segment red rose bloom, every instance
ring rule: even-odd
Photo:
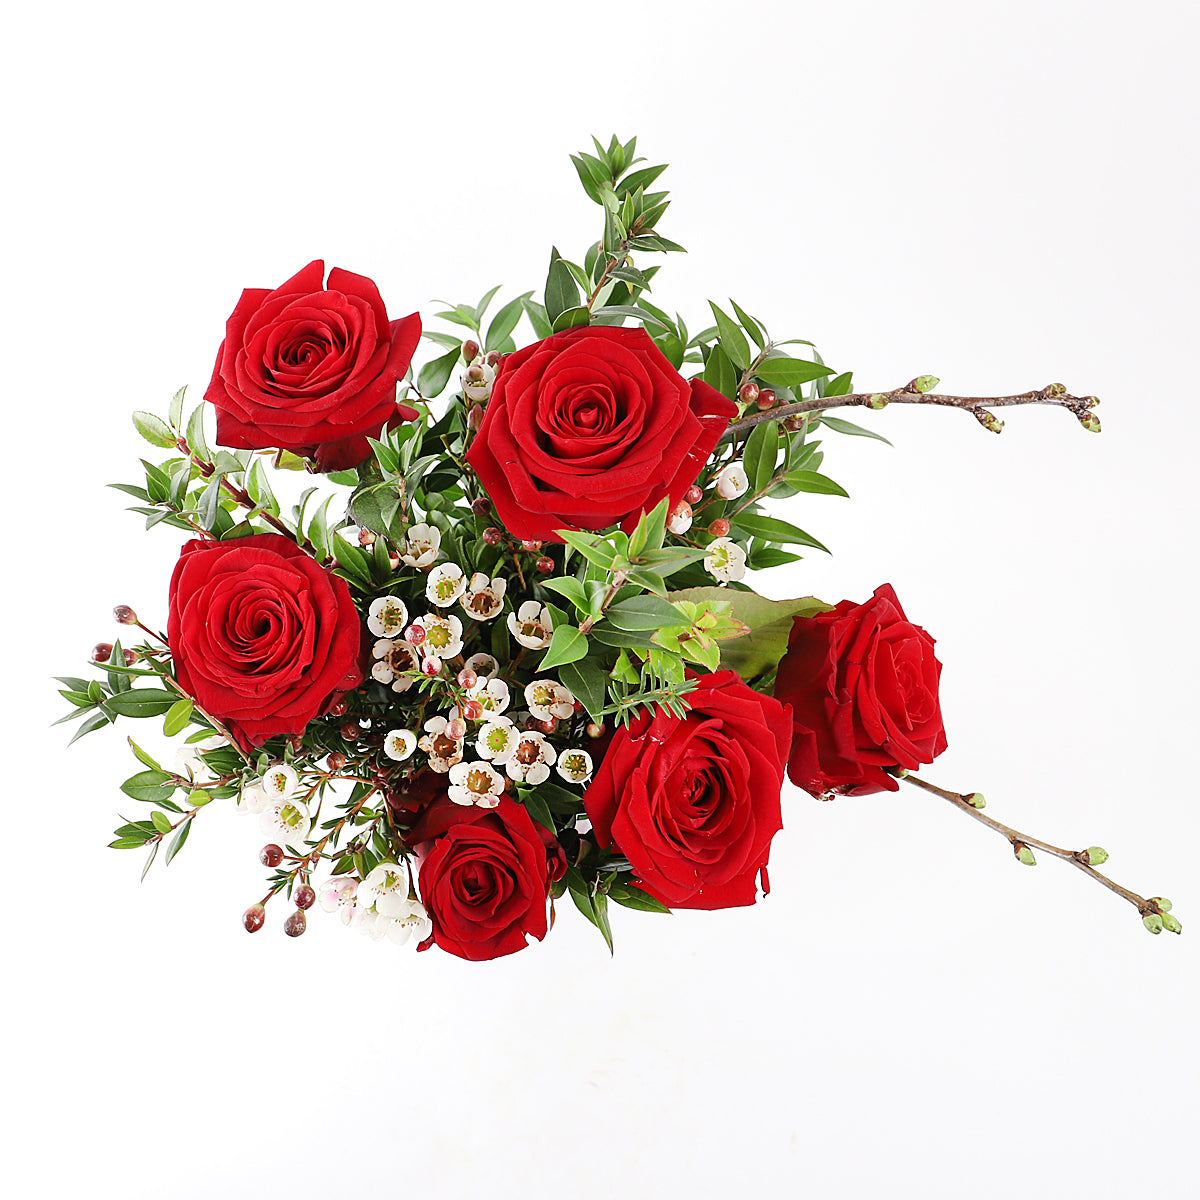
[[[673,507],[696,479],[737,407],[702,380],[684,381],[643,328],[581,326],[565,330],[505,357],[499,367],[481,427],[466,455],[504,524],[516,538],[559,541],[553,531],[569,527],[598,530],[614,524],[632,525],[643,510],[650,511],[666,496]]]
[[[687,697],[690,709],[682,720],[660,709],[617,731],[583,800],[600,846],[616,842],[647,890],[672,907],[711,909],[754,904],[758,873],[765,873],[772,837],[782,827],[780,795],[790,738],[788,710],[780,702],[751,689],[731,670],[702,676]]]
[[[359,617],[348,587],[283,535],[261,534],[224,542],[195,540],[185,543],[171,579],[168,637],[179,685],[206,712],[223,723],[244,751],[274,736],[299,734],[342,693],[357,686],[362,678],[358,663],[362,637]]]
[[[277,289],[246,289],[226,324],[226,332],[205,398],[217,408],[217,442],[238,449],[279,448],[316,459],[319,469],[328,471],[357,466],[371,453],[366,437],[419,414],[414,409],[396,403],[396,384],[405,374],[422,332],[417,313],[390,323],[378,289],[370,279],[336,268],[330,271],[328,285],[323,285],[324,263],[317,259]]]
[[[850,796],[899,789],[888,768],[913,768],[931,761],[947,747],[938,694],[941,665],[934,655],[934,638],[907,619],[891,586],[882,585],[863,605],[844,600],[829,612],[795,619],[787,650],[779,666],[774,693],[792,707],[793,739],[788,771],[792,782],[816,797],[829,791]]]
[[[423,950],[433,944],[467,960],[494,959],[525,948],[528,935],[540,940],[546,935],[551,858],[556,860],[557,843],[535,823],[522,806],[504,795],[494,809],[457,805],[444,796],[425,809],[406,840],[416,848],[419,862],[418,884],[421,898],[432,920],[432,936],[419,946]]]

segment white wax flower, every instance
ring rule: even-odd
[[[413,753],[417,745],[417,738],[409,729],[396,729],[390,731],[386,734],[383,746],[385,754],[391,759],[398,762],[406,761]]]
[[[462,805],[474,805],[485,808],[492,808],[497,806],[504,787],[504,779],[488,763],[476,761],[472,762],[460,762],[450,768],[448,795],[452,802]]]
[[[572,693],[562,684],[548,679],[538,679],[527,685],[524,690],[524,697],[531,713],[535,718],[545,721],[566,719],[573,715],[575,699]]]
[[[745,576],[747,558],[745,550],[726,536],[715,539],[708,547],[704,560],[704,567],[719,581],[726,582],[741,580]]]
[[[510,778],[518,782],[525,782],[535,786],[546,781],[550,775],[550,767],[556,760],[556,751],[543,734],[534,730],[521,733],[515,752],[505,762],[506,771]]]
[[[743,465],[739,462],[734,462],[725,466],[716,476],[715,487],[718,495],[724,499],[734,499],[743,495],[749,488],[749,480]]]
[[[477,620],[491,620],[502,611],[507,580],[499,577],[490,579],[484,572],[476,572],[471,576],[460,602],[461,606],[468,615]]]
[[[264,835],[287,844],[298,844],[306,839],[311,828],[311,818],[306,804],[300,800],[285,798],[268,799],[267,805],[260,815],[260,828]]]
[[[578,784],[588,781],[594,768],[589,752],[579,749],[569,749],[559,754],[556,769],[559,775],[569,782]]]
[[[410,566],[420,569],[425,569],[434,563],[440,550],[441,534],[436,527],[423,523],[418,523],[409,528],[406,535],[406,544],[400,555],[403,562]]]
[[[366,624],[370,632],[378,638],[392,638],[404,628],[408,618],[407,609],[402,600],[396,596],[387,595],[376,599],[371,603]]]
[[[448,562],[436,566],[429,572],[426,588],[426,597],[431,603],[443,608],[450,606],[462,596],[466,588],[466,581],[461,568],[457,564]]]
[[[552,617],[548,608],[534,600],[529,600],[522,603],[515,613],[510,613],[507,622],[509,630],[521,645],[530,649],[542,649],[549,645],[553,631]]]
[[[270,800],[285,799],[291,796],[298,785],[298,776],[294,769],[288,765],[281,763],[273,765],[266,770],[262,776],[261,785],[263,791]]]

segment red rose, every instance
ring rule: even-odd
[[[171,580],[168,637],[179,685],[206,712],[223,723],[244,751],[274,736],[298,734],[340,694],[357,686],[363,679],[357,663],[362,639],[359,617],[348,587],[283,535],[261,534],[223,542],[193,540],[183,546]]]
[[[617,731],[583,799],[601,847],[615,841],[648,891],[672,907],[711,909],[754,904],[758,873],[765,873],[771,839],[782,826],[780,796],[789,742],[789,718],[784,704],[751,689],[732,670],[702,676],[687,697],[690,709],[682,720],[660,709]]]
[[[548,930],[547,911],[550,875],[549,860],[558,844],[544,834],[523,807],[504,795],[494,809],[457,805],[444,796],[425,809],[406,840],[417,849],[419,864],[418,884],[421,898],[432,920],[433,933],[419,949],[434,945],[470,961],[498,958],[525,948],[527,935],[541,940]]]
[[[217,411],[217,440],[221,445],[241,449],[279,448],[316,459],[319,469],[329,471],[356,466],[370,454],[367,435],[377,436],[382,427],[417,417],[417,411],[396,402],[396,384],[405,374],[422,332],[417,313],[390,323],[375,284],[367,278],[336,268],[330,271],[328,285],[323,285],[324,263],[317,259],[277,289],[246,289],[226,324],[226,332],[205,397]]]
[[[643,329],[579,325],[506,356],[499,366],[483,422],[466,455],[505,525],[516,538],[561,541],[553,531],[567,527],[598,530],[614,524],[631,524],[666,496],[674,507],[698,476],[737,407],[702,380],[684,381]]]
[[[829,612],[795,619],[787,650],[779,666],[774,693],[792,707],[793,741],[789,764],[790,780],[811,794],[863,795],[899,787],[886,768],[913,768],[931,761],[947,747],[938,695],[941,664],[933,655],[934,638],[907,619],[891,586],[885,584],[863,605],[844,600]]]

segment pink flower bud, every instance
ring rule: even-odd
[[[252,906],[243,912],[242,922],[245,929],[252,933],[262,928],[265,920],[265,907],[260,903]]]
[[[283,928],[286,935],[290,937],[297,937],[302,935],[306,929],[306,918],[305,914],[302,910],[298,909],[291,913],[285,921]]]
[[[466,724],[461,718],[455,718],[447,723],[445,730],[446,736],[455,740],[461,740],[465,738],[468,731]]]
[[[483,532],[482,537],[485,543],[489,545],[498,545],[502,539],[502,532],[499,528],[493,527],[488,527]]]
[[[420,625],[415,624],[409,626],[405,632],[403,639],[413,646],[421,646],[425,641],[427,637],[427,633],[424,627]]]
[[[693,506],[699,503],[703,496],[702,488],[694,484],[686,492],[684,498],[686,502]]]
[[[113,610],[113,617],[116,622],[129,625],[137,624],[138,619],[135,611],[129,605],[118,605]]]
[[[272,869],[278,867],[283,860],[284,852],[282,848],[276,844],[268,844],[261,849],[259,855],[260,862],[265,866]]]
[[[465,689],[469,689],[475,685],[478,681],[478,676],[476,672],[469,668],[464,668],[459,673],[457,677],[458,684]]]
[[[471,363],[479,354],[480,348],[477,342],[472,339],[468,339],[462,343],[461,351],[464,359],[467,363]]]

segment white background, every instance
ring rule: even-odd
[[[20,1196],[925,1196],[1193,1196],[1200,902],[1195,774],[1196,102],[1192,6],[1182,3],[501,4],[295,3],[28,5],[7,19],[4,358],[8,589],[3,1168]],[[926,775],[950,787],[986,791],[991,813],[1048,840],[1109,848],[1111,874],[1141,893],[1171,896],[1185,936],[1150,938],[1133,909],[1062,864],[1019,867],[1002,840],[918,791],[821,805],[789,789],[766,902],[723,914],[615,915],[616,959],[568,905],[546,943],[484,966],[369,943],[315,912],[306,938],[243,934],[238,915],[262,890],[255,823],[210,809],[178,861],[137,884],[141,856],[105,850],[132,763],[118,735],[95,735],[67,752],[50,674],[74,673],[121,601],[161,624],[176,535],[146,536],[106,482],[133,479],[132,407],[160,410],[184,381],[200,397],[228,314],[243,286],[274,286],[315,256],[375,278],[393,314],[541,285],[551,241],[577,257],[598,227],[566,156],[611,131],[639,137],[677,199],[662,228],[691,251],[670,261],[655,296],[701,326],[705,299],[732,295],[781,335],[807,337],[866,388],[889,388],[927,371],[961,393],[1020,391],[1054,381],[1103,397],[1101,438],[1056,409],[1013,409],[998,439],[955,411],[853,413],[897,444],[831,438],[826,466],[853,498],[801,498],[788,512],[834,549],[763,581],[769,593],[861,598],[885,580],[939,643],[950,749]]]

